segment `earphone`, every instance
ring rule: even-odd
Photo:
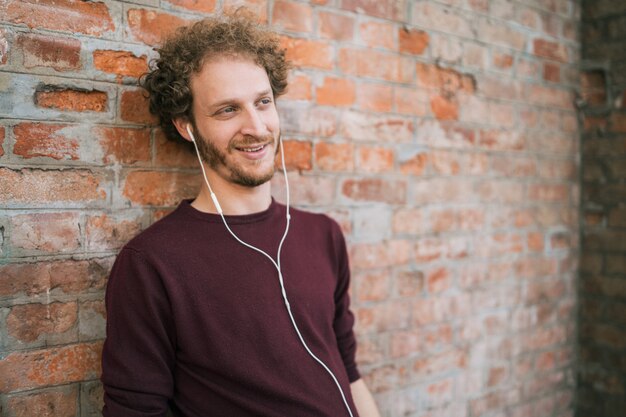
[[[228,225],[218,200],[210,185],[195,138],[192,132],[189,124],[186,124],[186,130],[194,146],[200,164],[204,179],[215,207],[229,233],[241,244],[263,255],[268,258],[277,271],[282,295],[289,317],[301,343],[309,355],[325,369],[332,378],[338,389],[350,417],[354,417],[343,391],[336,377],[327,365],[312,352],[306,343],[298,327],[294,318],[284,285],[283,275],[282,275],[280,259],[281,250],[288,233],[291,219],[290,212],[290,201],[289,186],[284,155],[284,149],[281,137],[279,139],[282,167],[286,188],[286,227],[278,247],[276,261],[266,252],[241,240],[231,229]]]

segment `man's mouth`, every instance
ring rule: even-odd
[[[266,144],[263,144],[259,145],[251,147],[250,146],[244,147],[236,147],[237,150],[249,153],[257,152],[260,151],[268,145]]]

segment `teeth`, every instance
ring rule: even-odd
[[[241,151],[248,152],[256,152],[262,149],[263,149],[264,145],[261,145],[261,146],[254,148],[240,148]]]

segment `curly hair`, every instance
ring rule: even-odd
[[[140,84],[149,94],[149,111],[158,117],[161,128],[169,139],[186,142],[176,129],[172,120],[181,117],[187,117],[193,121],[192,109],[193,97],[190,85],[192,75],[200,71],[205,61],[216,56],[227,55],[247,57],[266,70],[274,96],[278,97],[286,92],[289,64],[285,58],[285,51],[281,48],[278,36],[266,28],[259,25],[248,12],[239,9],[234,13],[205,19],[188,26],[179,28],[157,50],[159,58],[152,62],[155,69],[141,77]]]

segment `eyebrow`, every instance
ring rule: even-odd
[[[209,107],[212,108],[220,107],[220,106],[228,104],[237,103],[238,101],[239,100],[233,98],[229,98],[229,99],[220,100],[220,101],[210,104]],[[273,91],[271,89],[267,89],[257,93],[256,96],[258,98],[269,94]]]

